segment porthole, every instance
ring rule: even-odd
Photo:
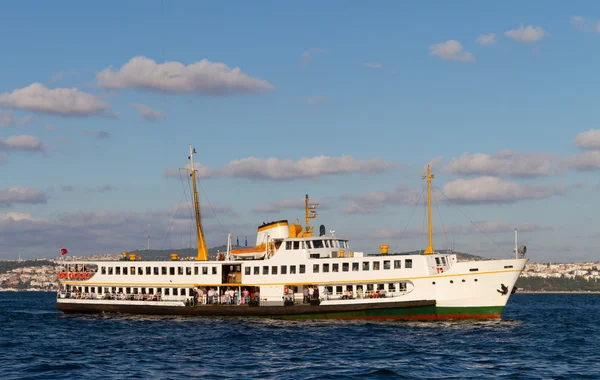
[[[465,280],[464,278],[462,281],[463,283],[467,281]]]
[[[475,279],[473,280],[476,282],[479,280]]]
[[[453,282],[453,280],[450,280],[451,285]]]
[[[434,280],[432,283],[434,286],[436,284]]]

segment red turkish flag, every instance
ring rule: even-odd
[[[67,249],[63,248],[62,247],[60,251],[63,256],[68,253]]]

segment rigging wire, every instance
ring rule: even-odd
[[[435,197],[435,193],[432,193],[432,194],[434,198],[434,202],[435,202],[439,217],[440,217],[440,221],[442,225],[443,229],[448,245],[448,247],[451,247],[448,237],[447,232],[444,225],[440,210],[439,209],[439,205],[436,198]]]
[[[509,257],[511,257],[511,255],[509,254],[498,244],[488,235],[462,211],[458,206],[447,197],[443,191],[436,186],[434,185],[439,192],[452,204],[456,207],[459,212],[468,220],[481,232],[493,243],[504,253]]]
[[[213,207],[204,188],[200,182],[199,185],[204,195],[206,196],[207,202],[213,212],[221,230],[225,236],[226,238],[227,236],[227,234],[224,229],[218,217],[218,216]]]
[[[413,216],[415,211],[419,205],[421,197],[422,197],[423,193],[423,188],[422,191],[420,193],[416,203],[411,214],[407,223],[393,251],[395,252],[399,245]]]

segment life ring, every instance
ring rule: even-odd
[[[443,270],[441,269],[443,268],[438,268],[440,267],[436,268],[438,275],[440,272],[441,274]]]
[[[63,278],[63,272],[59,272],[58,274],[58,278],[61,279]]]
[[[73,279],[74,277],[74,273],[70,272],[68,275],[68,277],[69,279]]]
[[[88,272],[86,273],[85,274],[85,278],[88,279],[91,277],[90,273]]]
[[[287,287],[284,287],[284,294],[287,294],[289,290]]]

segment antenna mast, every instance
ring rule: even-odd
[[[191,162],[191,174],[194,196],[193,194],[195,213],[196,226],[197,238],[197,261],[208,261],[208,252],[205,243],[204,235],[202,230],[198,195],[197,191],[196,178],[196,173],[194,165],[193,155],[197,153],[190,143],[190,153],[189,158]]]
[[[147,249],[150,250],[150,224],[148,224],[148,238]]]
[[[432,228],[431,205],[431,181],[434,177],[430,170],[430,164],[427,167],[427,175],[422,177],[422,179],[427,179],[427,194],[428,216],[428,231],[429,245],[423,254],[430,254],[434,253],[432,245]]]
[[[315,210],[318,204],[310,204],[309,202],[309,198],[308,194],[306,194],[305,199],[305,231],[304,236],[310,237],[314,228],[309,226],[309,219],[311,219],[316,218],[317,214]]]

